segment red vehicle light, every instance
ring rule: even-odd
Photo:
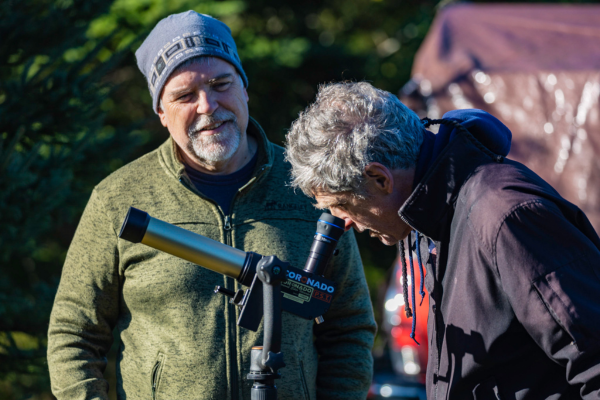
[[[383,329],[388,334],[390,355],[394,371],[411,381],[424,383],[427,364],[428,349],[427,332],[427,320],[429,303],[427,293],[422,302],[418,294],[420,289],[420,276],[418,263],[414,259],[415,280],[410,274],[410,267],[408,271],[408,289],[412,290],[411,286],[414,281],[416,294],[416,305],[410,304],[414,315],[416,315],[415,341],[410,336],[412,328],[412,318],[407,318],[404,309],[404,297],[402,291],[402,281],[400,260],[396,259],[394,273],[386,294],[385,307],[385,314]]]

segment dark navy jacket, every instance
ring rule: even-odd
[[[417,171],[418,182],[411,196],[399,211],[401,217],[415,229],[435,241],[438,254],[428,266],[426,285],[430,294],[429,331],[429,361],[427,375],[428,400],[449,399],[537,400],[542,399],[600,399],[600,239],[582,211],[564,199],[548,184],[522,164],[503,158],[510,147],[510,131],[487,113],[482,124],[477,121],[482,112],[470,111],[465,114],[455,113],[447,116],[463,121],[470,132],[448,129],[426,139]],[[425,242],[421,254],[427,254]]]

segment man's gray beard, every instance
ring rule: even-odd
[[[188,150],[195,154],[199,161],[209,164],[213,164],[230,159],[237,150],[241,140],[241,133],[237,124],[237,117],[231,112],[223,110],[212,115],[201,115],[199,119],[192,125],[188,128],[188,136],[190,140],[188,144]],[[228,127],[224,132],[208,136],[201,135],[200,129],[221,121],[227,121]]]

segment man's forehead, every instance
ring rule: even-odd
[[[202,75],[203,80],[211,80],[217,78],[222,75],[226,75],[237,76],[238,74],[234,66],[228,62],[217,57],[212,57],[206,56],[199,60],[191,63],[191,64],[180,67],[174,71],[169,77],[165,85],[166,86],[171,82],[178,79],[181,76],[188,72],[196,73]]]
[[[346,203],[351,196],[352,198],[351,194],[345,192],[337,193],[333,193],[327,192],[320,190],[318,190],[313,192],[314,197],[317,202],[314,206],[320,209],[326,209],[330,208],[335,205],[342,204]]]

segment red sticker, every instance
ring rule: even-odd
[[[313,297],[318,300],[324,301],[325,302],[330,303],[332,299],[332,295],[318,290],[314,290],[313,293],[312,297]]]

